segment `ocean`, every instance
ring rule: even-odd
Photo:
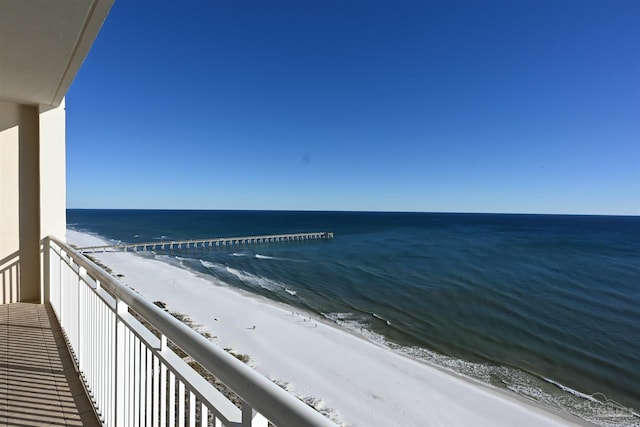
[[[334,232],[335,239],[233,246],[207,249],[160,250],[143,254],[208,275],[228,284],[316,314],[362,337],[391,349],[506,389],[549,408],[571,413],[602,426],[640,425],[640,221],[640,217],[484,214],[261,211],[102,210],[67,210],[67,222],[72,229],[127,243],[319,231]]]

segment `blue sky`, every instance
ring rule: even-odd
[[[91,51],[67,95],[67,205],[71,208],[267,209],[640,214],[640,2],[611,0],[427,1],[318,0],[274,1],[120,1],[116,1]]]

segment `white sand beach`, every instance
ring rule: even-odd
[[[555,414],[506,392],[410,358],[353,335],[326,321],[259,297],[243,292],[169,264],[130,253],[105,253],[91,255],[122,276],[120,280],[151,300],[165,302],[170,310],[186,314],[214,336],[215,344],[250,356],[252,365],[262,374],[287,385],[288,390],[299,397],[316,399],[316,406],[329,409],[337,422],[350,426],[553,426],[587,424],[569,415]],[[68,230],[69,243],[79,246],[107,244],[93,236]]]

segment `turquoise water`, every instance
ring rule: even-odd
[[[161,251],[146,255],[204,273],[237,287],[313,312],[355,333],[393,349],[510,390],[552,408],[573,413],[601,425],[640,425],[640,418],[629,414],[628,408],[640,409],[640,217],[326,212],[68,210],[70,228],[94,233],[114,241],[135,242],[314,231],[334,231],[334,240],[239,246],[226,248]]]

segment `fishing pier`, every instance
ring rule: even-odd
[[[173,249],[185,249],[208,248],[239,245],[300,241],[328,239],[332,239],[334,236],[332,232],[312,232],[308,233],[299,233],[256,236],[214,238],[206,239],[195,239],[175,241],[168,241],[137,243],[119,243],[114,245],[96,246],[86,247],[77,249],[82,253],[91,253],[141,251]]]

